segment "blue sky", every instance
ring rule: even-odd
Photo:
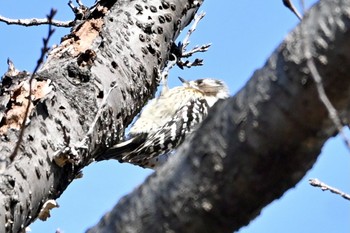
[[[224,80],[229,86],[232,94],[236,93],[246,82],[254,71],[263,65],[269,56],[298,22],[297,18],[282,6],[282,1],[263,1],[259,0],[241,1],[224,0],[220,1],[206,0],[202,8],[207,14],[200,24],[192,37],[190,47],[198,44],[213,43],[208,53],[196,55],[204,59],[205,66],[182,71],[176,68],[170,72],[170,85],[179,85],[178,76],[188,79],[195,79],[205,77],[214,77]],[[260,215],[247,227],[241,228],[240,233],[275,232],[332,232],[343,233],[350,231],[350,203],[340,197],[310,186],[308,182],[308,178],[317,178],[346,192],[350,193],[349,180],[350,156],[348,151],[338,136],[329,140],[324,147],[320,156],[313,168],[295,188],[290,190],[280,199],[274,202],[264,209]],[[65,233],[83,232],[98,221],[103,214],[114,206],[121,197],[136,188],[153,171],[125,164],[119,164],[116,160],[92,164],[83,170],[84,177],[73,182],[58,200],[61,207],[52,211],[52,217],[46,222],[38,221],[31,225],[32,232],[53,232],[58,228]],[[7,70],[6,59],[10,57],[18,69],[32,71],[38,58],[42,44],[42,39],[47,33],[47,26],[29,27],[9,26],[0,22],[0,73],[2,74]],[[58,9],[57,20],[67,20],[72,19],[73,15],[64,1],[42,0],[0,1],[0,15],[13,18],[28,18],[32,17],[43,18],[49,11],[51,7]],[[57,29],[50,44],[58,44],[62,36],[68,33],[69,29]],[[92,0],[83,2],[87,5],[92,4]],[[308,7],[315,1],[306,1]]]

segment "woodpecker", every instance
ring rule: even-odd
[[[225,83],[219,80],[208,78],[189,81],[179,78],[183,85],[162,92],[160,96],[150,101],[143,110],[138,118],[130,129],[128,137],[126,140],[110,148],[96,160],[116,159],[120,162],[128,162],[146,168],[155,168],[163,164],[174,149],[178,147],[191,132],[195,131],[199,123],[201,123],[207,115],[210,108],[220,99],[224,99],[229,97],[229,91]]]

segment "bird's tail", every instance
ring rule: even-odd
[[[138,134],[138,135],[131,138],[115,145],[113,147],[109,148],[102,154],[95,159],[96,161],[100,161],[112,159],[118,160],[120,162],[124,162],[123,158],[131,153],[137,148],[144,143],[147,137],[147,136],[146,132],[145,134]]]

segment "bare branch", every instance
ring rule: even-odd
[[[0,232],[18,232],[36,219],[43,204],[46,200],[58,198],[71,182],[81,174],[81,169],[91,163],[92,158],[97,156],[122,137],[125,128],[138,113],[145,102],[155,93],[158,84],[155,67],[164,67],[165,63],[169,58],[169,44],[176,40],[179,33],[191,20],[203,1],[178,0],[175,5],[163,10],[170,14],[171,22],[178,23],[178,27],[174,28],[174,23],[163,24],[155,19],[154,27],[162,26],[164,30],[162,34],[152,32],[152,39],[158,43],[154,43],[148,40],[140,41],[138,35],[146,33],[143,27],[138,27],[138,22],[143,22],[144,15],[139,15],[135,6],[127,1],[109,1],[100,8],[98,4],[95,9],[98,14],[94,15],[94,23],[88,20],[80,22],[85,27],[75,27],[49,55],[44,65],[40,67],[33,81],[33,90],[38,79],[44,79],[44,84],[50,85],[51,91],[43,93],[32,103],[29,111],[30,119],[27,123],[21,145],[18,150],[15,161],[6,168],[4,174],[0,176],[1,192],[0,199],[2,212],[5,217],[0,218]],[[15,122],[16,129],[7,123],[7,117],[2,122],[7,134],[2,137],[0,159],[3,154],[9,157],[17,143],[23,120],[22,116],[27,103],[28,86],[25,91],[21,93],[21,118]],[[53,160],[54,154],[62,145],[66,145],[69,137],[70,149],[79,144],[90,128],[93,123],[93,135],[88,140],[88,148],[76,148],[77,152],[67,150],[67,153],[75,153],[80,160],[62,167],[57,166]],[[117,84],[103,108],[101,120],[96,120],[97,111],[101,108],[102,99],[114,84]],[[13,90],[3,86],[0,104],[9,102]],[[128,39],[118,31],[119,26],[123,27],[124,22],[133,22],[127,27],[135,33],[128,35]],[[9,84],[11,88],[15,88],[19,85],[28,84],[30,75],[26,74],[25,78]],[[146,54],[141,51],[150,44],[156,48],[157,56],[150,52]],[[120,51],[129,49],[135,52],[120,56]],[[5,105],[5,114],[7,109],[12,110],[14,105]],[[104,42],[102,47],[99,42],[108,37],[112,39]],[[158,9],[156,13],[150,11],[152,18],[159,15]],[[108,51],[108,55],[98,52],[102,49]],[[66,126],[66,131],[60,126],[60,122]],[[96,51],[96,57],[88,51]],[[149,1],[146,3],[139,0],[141,4],[151,4]],[[131,14],[120,14],[121,10]],[[167,2],[158,2],[166,6]],[[138,40],[136,44],[134,38]],[[35,96],[33,92],[31,97]]]
[[[9,25],[13,25],[30,26],[47,25],[47,24],[59,27],[69,27],[73,26],[74,22],[75,21],[59,21],[55,20],[49,21],[48,18],[42,19],[35,18],[29,19],[11,19],[0,15],[0,22],[3,22]]]
[[[26,122],[31,104],[32,100],[31,101],[32,87],[32,82],[37,72],[44,60],[44,58],[46,54],[49,50],[48,43],[55,30],[52,28],[52,24],[49,22],[52,22],[53,18],[57,11],[53,9],[52,8],[50,12],[47,16],[47,20],[49,23],[48,33],[47,37],[43,39],[43,47],[42,47],[40,56],[38,60],[35,68],[29,80],[29,91],[28,102],[25,110],[24,119],[22,123],[22,124],[19,136],[18,135],[18,140],[14,149],[12,153],[9,157],[10,161],[12,162],[16,156],[20,145],[23,139],[23,138]]]
[[[317,90],[319,98],[324,105],[328,112],[330,118],[337,129],[339,134],[340,134],[348,150],[350,151],[350,141],[346,136],[343,130],[343,125],[340,119],[339,115],[337,111],[330,100],[329,99],[325,91],[322,79],[317,69],[313,58],[311,54],[310,44],[306,43],[301,44],[305,47],[304,52],[305,50],[305,56],[307,60],[307,66],[316,85]],[[304,4],[302,4],[302,9],[305,13]],[[301,34],[306,34],[302,27],[302,29]],[[293,4],[292,7],[294,7]]]
[[[79,6],[79,7],[83,7],[84,5],[81,0],[76,0],[76,1]]]
[[[76,0],[77,5],[78,4],[77,8],[73,3],[72,0],[69,0],[68,5],[71,9],[75,15],[76,19],[78,19],[80,20],[88,17],[89,13],[90,13],[89,8],[84,5],[81,0]],[[96,6],[96,3],[95,4]]]
[[[194,20],[194,21],[191,27],[188,31],[185,37],[182,42],[182,46],[181,47],[183,52],[187,50],[186,49],[190,42],[189,39],[192,34],[196,29],[198,25],[199,22],[204,18],[205,14],[205,12],[201,12],[201,13],[195,15]]]
[[[88,147],[88,140],[92,134],[96,131],[96,127],[98,120],[99,120],[103,117],[102,114],[104,109],[105,111],[105,108],[108,102],[107,102],[113,90],[117,87],[117,83],[114,83],[110,88],[107,93],[103,98],[97,112],[93,122],[89,128],[88,132],[78,145],[76,145],[76,148],[85,149],[89,148]]]
[[[194,53],[201,52],[206,52],[209,48],[211,45],[211,43],[207,44],[206,44],[199,46],[195,46],[194,48],[187,52],[184,52],[182,55],[182,57],[189,57],[193,55]]]
[[[321,188],[322,191],[327,191],[327,190],[335,194],[339,195],[345,199],[350,201],[350,195],[340,190],[330,186],[322,182],[317,179],[309,179],[309,181],[310,185]]]
[[[185,37],[181,43],[180,41],[176,48],[176,53],[175,53],[178,58],[177,65],[182,69],[183,67],[187,67],[189,68],[193,66],[199,66],[203,65],[203,60],[201,59],[195,59],[195,61],[191,62],[187,60],[185,61],[184,61],[180,58],[187,58],[191,56],[195,53],[202,52],[206,52],[209,48],[211,45],[210,43],[199,46],[195,46],[194,48],[187,52],[186,53],[186,49],[190,42],[189,39],[192,34],[196,29],[197,26],[200,21],[200,20],[204,18],[205,14],[206,13],[202,12],[194,16],[194,21],[191,27],[188,31]]]
[[[178,63],[179,67],[181,68],[185,67],[189,68],[195,66],[202,66],[203,64],[203,59],[196,58],[193,62],[191,62],[187,60],[184,62],[180,60]]]
[[[307,56],[308,57],[307,62],[307,66],[309,69],[311,73],[311,75],[313,79],[316,84],[317,91],[320,99],[326,108],[329,114],[329,116],[333,123],[336,127],[343,140],[345,144],[347,149],[350,151],[350,142],[349,140],[346,136],[343,130],[343,126],[340,119],[339,115],[337,111],[329,99],[325,91],[322,81],[322,79],[318,71],[312,58]]]
[[[172,158],[129,195],[121,199],[114,209],[104,216],[98,225],[88,231],[89,233],[127,230],[138,232],[233,232],[246,225],[259,214],[263,207],[282,196],[285,191],[298,183],[316,161],[323,145],[337,130],[329,117],[323,103],[318,98],[318,93],[310,72],[305,72],[307,67],[303,42],[308,40],[314,57],[322,57],[328,61],[327,65],[316,63],[319,73],[324,77],[323,85],[334,105],[342,116],[349,117],[349,104],[350,77],[349,66],[344,65],[339,70],[338,63],[349,64],[350,60],[349,31],[349,1],[325,0],[315,5],[294,31],[289,34],[285,40],[268,60],[263,68],[255,71],[253,77],[234,97],[216,104],[206,119],[190,140],[184,142]],[[327,46],[321,47],[318,41],[323,41]]]
[[[162,71],[158,70],[158,74],[157,74],[162,84],[162,87],[160,95],[162,95],[169,90],[168,83],[168,76],[170,71],[177,63],[177,58],[174,54],[170,54],[170,57],[173,59],[169,59],[166,66]]]

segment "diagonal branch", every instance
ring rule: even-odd
[[[322,191],[327,191],[327,190],[342,197],[347,200],[350,201],[350,195],[340,190],[330,186],[322,182],[317,179],[309,179],[309,182],[312,186],[321,188]]]
[[[341,117],[348,118],[350,109],[350,43],[350,2],[341,0],[323,0],[312,8],[300,24],[286,39],[272,55],[264,67],[256,71],[251,79],[241,91],[232,98],[218,103],[191,140],[182,145],[173,158],[150,177],[136,190],[124,198],[92,228],[87,232],[119,232],[123,231],[138,232],[233,232],[246,225],[259,214],[263,207],[282,196],[285,191],[295,186],[315,162],[325,141],[338,131],[329,116],[327,110],[318,97],[317,89],[307,68],[307,59],[303,50],[305,41],[309,43],[318,72],[324,77],[323,82],[326,93]]]

